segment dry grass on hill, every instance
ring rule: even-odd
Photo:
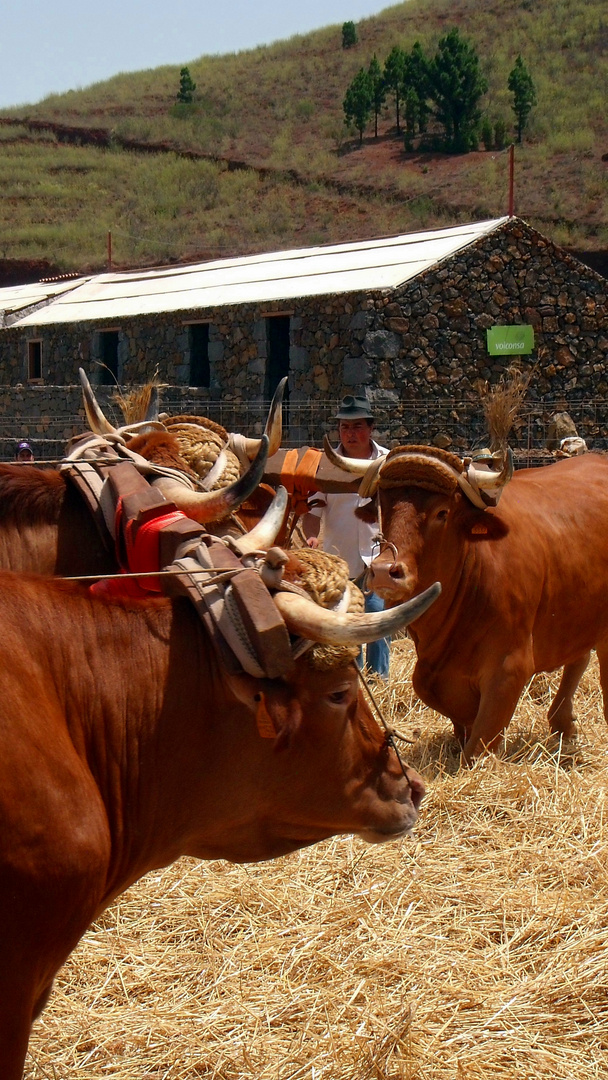
[[[407,680],[404,692],[395,686],[382,697],[396,727],[417,738],[408,759],[425,773],[429,789],[415,834],[407,841],[374,848],[343,837],[266,865],[238,867],[184,860],[134,886],[89,933],[60,975],[50,1004],[34,1029],[26,1078],[73,1080],[189,1080],[196,1077],[248,1080],[514,1080],[595,1080],[608,1074],[608,826],[606,822],[608,747],[596,666],[585,676],[577,700],[581,734],[574,755],[560,759],[549,747],[546,722],[547,688],[557,678],[538,680],[524,697],[509,731],[504,759],[489,757],[462,772],[446,722],[419,704],[410,692],[411,644],[404,639],[393,646],[393,673]]]
[[[479,105],[491,126],[506,124],[506,142],[515,137],[513,103],[507,79],[520,52],[535,84],[537,98],[515,157],[515,213],[556,243],[581,252],[605,252],[608,245],[608,133],[605,90],[608,67],[605,0],[526,0],[498,5],[492,0],[407,0],[357,22],[358,46],[343,50],[339,24],[251,50],[219,56],[200,56],[187,62],[197,88],[193,105],[176,105],[180,64],[125,74],[39,103],[0,111],[0,228],[6,260],[50,261],[62,271],[105,267],[107,231],[112,231],[114,268],[193,261],[381,236],[501,216],[508,211],[509,170],[506,152],[495,146],[459,156],[440,152],[442,125],[432,120],[425,138],[406,151],[402,134],[397,134],[395,100],[389,95],[380,113],[378,139],[370,121],[360,146],[358,133],[345,129],[343,106],[345,91],[360,68],[367,68],[374,54],[382,66],[395,45],[409,51],[418,40],[429,58],[435,55],[440,38],[455,25],[476,50],[488,88]],[[51,124],[51,129],[31,128],[30,122]]]

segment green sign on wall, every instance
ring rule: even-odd
[[[507,325],[503,326],[493,326],[487,330],[487,347],[490,355],[519,355],[530,354],[534,347],[534,330],[532,325]]]

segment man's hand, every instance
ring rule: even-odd
[[[319,548],[319,543],[318,537],[320,532],[321,522],[320,517],[310,513],[306,513],[302,519],[302,529],[308,546],[312,548]]]

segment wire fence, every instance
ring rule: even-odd
[[[375,436],[380,443],[389,447],[409,443],[445,445],[461,455],[486,445],[488,440],[482,409],[477,399],[472,401],[423,402],[419,401],[377,402],[374,406],[376,421]],[[585,402],[566,402],[561,399],[528,403],[523,407],[509,440],[519,465],[536,464],[547,459],[546,446],[554,413],[566,410],[571,417],[579,435],[585,439],[590,449],[608,451],[608,401],[596,399]],[[84,415],[56,417],[31,417],[14,415],[0,417],[0,460],[14,460],[17,443],[24,439],[30,442],[37,462],[56,461],[64,455],[68,440],[86,430]],[[260,435],[266,421],[267,407],[258,403],[226,400],[201,402],[200,398],[187,398],[166,388],[161,395],[160,410],[170,416],[179,414],[204,415],[230,431],[236,431],[254,437]],[[337,442],[336,400],[324,400],[305,403],[291,403],[284,409],[284,431],[283,446],[287,448],[305,445],[322,446],[324,434],[333,442]],[[104,408],[109,420],[119,427],[124,421],[118,407],[111,404]]]

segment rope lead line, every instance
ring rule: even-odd
[[[163,577],[181,575],[185,574],[182,569],[167,569],[165,570],[157,570],[137,572],[122,572],[118,571],[113,573],[89,575],[57,576],[57,580],[68,581],[98,581],[102,580],[138,578]],[[191,572],[193,577],[199,574],[215,574],[214,578],[206,580],[205,585],[229,579],[246,569],[246,567],[206,568],[202,566]]]
[[[393,731],[387,724],[381,709],[376,700],[369,684],[362,670],[356,664],[358,676],[366,691],[378,718],[385,732],[388,745],[394,750],[405,778],[409,786],[411,787],[404,763],[394,740],[395,736]]]

